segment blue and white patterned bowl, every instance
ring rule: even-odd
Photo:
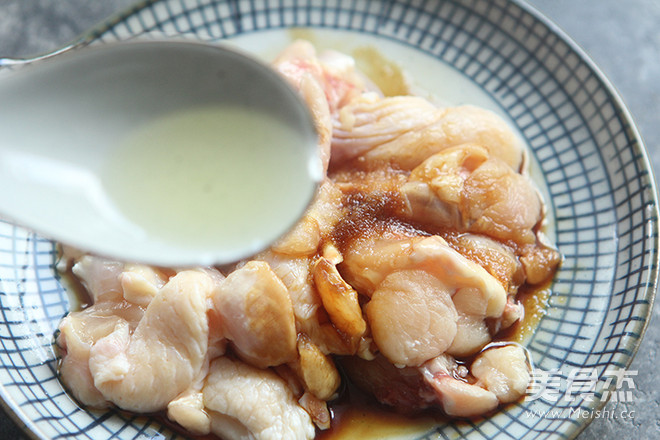
[[[658,208],[654,183],[644,146],[624,105],[600,72],[565,35],[537,13],[514,0],[327,0],[151,0],[140,4],[80,38],[78,46],[150,34],[181,36],[208,41],[226,40],[265,57],[272,57],[293,38],[303,36],[323,47],[333,47],[350,53],[357,48],[370,46],[411,73],[416,88],[450,104],[475,103],[493,109],[510,120],[530,146],[533,175],[548,199],[549,235],[565,258],[552,286],[547,312],[525,344],[537,369],[561,372],[558,393],[567,393],[568,373],[582,367],[598,374],[594,399],[530,399],[508,406],[490,418],[461,424],[442,423],[411,438],[528,439],[574,438],[589,421],[575,410],[593,411],[601,407],[608,390],[607,370],[628,367],[641,340],[651,308],[658,274]],[[0,221],[0,398],[35,438],[118,439],[183,438],[156,420],[115,411],[91,412],[77,406],[57,380],[57,361],[52,346],[54,330],[70,303],[54,269],[54,244],[17,226]],[[563,417],[535,417],[550,410]]]

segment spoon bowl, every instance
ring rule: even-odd
[[[318,153],[317,137],[312,117],[296,91],[274,70],[249,56],[221,46],[186,41],[132,41],[73,50],[0,74],[0,213],[18,223],[65,244],[110,257],[167,266],[209,265],[233,262],[264,249],[293,226],[311,202],[323,174]]]

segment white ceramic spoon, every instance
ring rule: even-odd
[[[220,46],[184,41],[130,41],[72,50],[0,74],[0,214],[61,243],[110,257],[167,266],[209,265],[233,262],[264,249],[294,225],[313,198],[322,174],[312,118],[299,96],[276,72],[250,57]]]

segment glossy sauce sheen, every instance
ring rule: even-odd
[[[291,226],[292,213],[302,214],[314,192],[320,173],[301,146],[303,136],[271,116],[248,108],[226,106],[202,108],[166,115],[147,124],[129,135],[113,155],[102,173],[103,184],[109,196],[124,217],[152,237],[193,248],[197,247],[229,249],[242,246],[248,236],[256,246],[266,245]]]

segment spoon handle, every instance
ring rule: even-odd
[[[54,51],[32,57],[24,58],[0,57],[0,69],[7,68],[24,65],[37,61],[49,58],[58,55],[67,51],[81,44],[82,43],[74,43],[55,50]]]

